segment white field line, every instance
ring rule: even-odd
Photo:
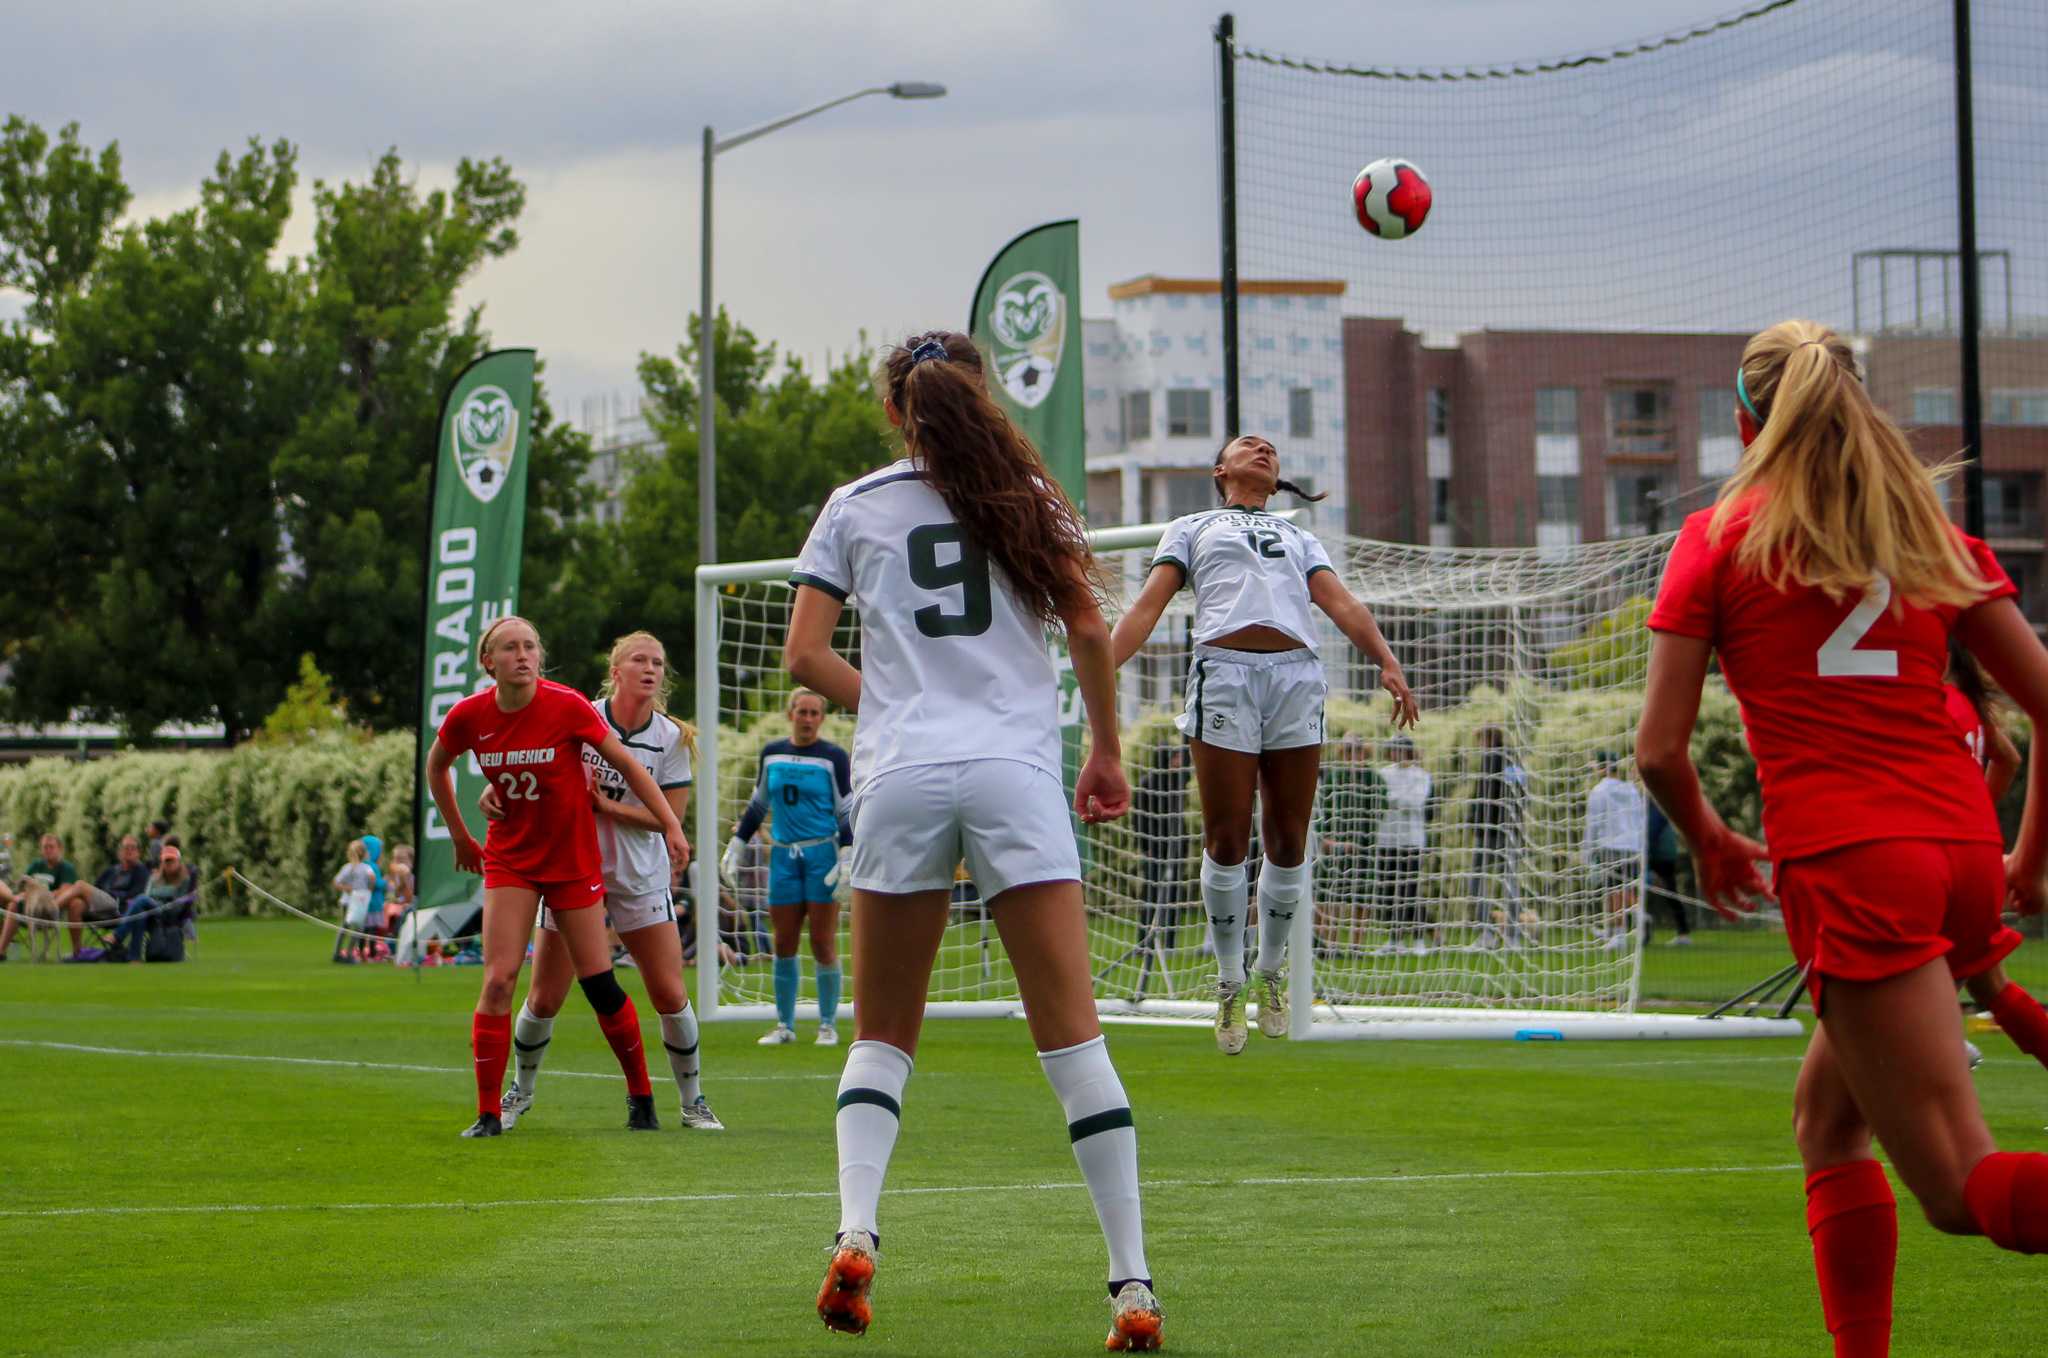
[[[454,1067],[263,1054],[135,1049],[27,1039],[0,1039],[0,1047],[36,1048],[77,1053],[150,1058],[242,1062],[444,1075],[473,1075],[472,1066]],[[838,1072],[806,1073],[718,1076],[716,1083],[838,1080]],[[565,1070],[550,1066],[545,1071],[550,1078],[584,1078],[616,1081],[621,1078],[619,1071],[597,1072]]]
[[[242,1215],[308,1212],[463,1211],[549,1207],[597,1207],[836,1199],[839,1193],[835,1189],[622,1196],[556,1197],[462,1201],[190,1204],[186,1205],[117,1205],[32,1209],[0,1209],[0,1218],[41,1218],[158,1215]],[[1260,1177],[1237,1179],[1155,1179],[1142,1182],[1145,1191],[1196,1189],[1432,1185],[1481,1181],[1552,1180],[1770,1174],[1799,1171],[1798,1163],[1772,1165],[1663,1167],[1533,1171],[1472,1171],[1414,1174]],[[1082,1182],[1059,1182],[915,1187],[886,1190],[888,1197],[1024,1194],[1085,1190]]]

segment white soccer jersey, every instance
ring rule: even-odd
[[[1154,566],[1167,562],[1181,569],[1183,583],[1195,590],[1196,610],[1194,641],[1201,644],[1255,625],[1274,627],[1307,646],[1316,645],[1307,581],[1315,572],[1335,569],[1320,541],[1309,531],[1258,509],[1226,507],[1184,516],[1170,523],[1153,558]]]
[[[790,580],[853,601],[860,614],[862,693],[854,749],[855,776],[862,783],[896,767],[986,758],[1018,759],[1059,777],[1062,769],[1057,684],[1043,624],[1016,601],[999,568],[968,544],[950,509],[908,458],[835,489],[811,531]]]
[[[668,890],[672,868],[661,833],[626,825],[608,816],[598,816],[596,826],[602,858],[602,871],[608,890],[627,896],[642,896]],[[642,726],[627,732],[614,717],[610,699],[596,704],[608,725],[663,791],[692,785],[691,758],[678,723],[660,712],[653,712]],[[587,744],[582,754],[596,791],[609,798],[645,809],[622,775]]]

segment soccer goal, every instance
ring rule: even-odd
[[[1347,585],[1372,607],[1423,705],[1420,728],[1396,734],[1377,671],[1328,624],[1318,643],[1330,685],[1323,770],[1312,837],[1314,910],[1298,912],[1291,948],[1292,1032],[1298,1038],[1720,1037],[1797,1034],[1797,1022],[1637,1013],[1642,853],[1614,854],[1586,841],[1588,801],[1607,759],[1632,790],[1629,765],[1650,641],[1642,625],[1671,539],[1664,535],[1554,548],[1475,550],[1375,542],[1323,535]],[[1214,1017],[1214,970],[1199,893],[1199,803],[1183,740],[1173,725],[1190,656],[1191,597],[1183,591],[1119,678],[1120,727],[1135,802],[1131,816],[1104,826],[1078,825],[1099,1009],[1121,1022],[1202,1023]],[[697,707],[701,756],[695,831],[702,882],[750,793],[760,745],[784,734],[789,681],[780,657],[793,595],[787,559],[702,567],[697,574]],[[763,860],[720,889],[718,912],[697,912],[700,1008],[707,1017],[771,1017]],[[964,877],[931,986],[933,1015],[1015,1015],[1019,1000],[988,909]],[[1112,579],[1112,609],[1137,591],[1164,524],[1100,530],[1090,536]],[[858,613],[849,606],[835,642],[858,664]],[[1064,705],[1070,753],[1086,734],[1076,697]],[[851,715],[833,713],[823,735],[851,748]],[[721,964],[719,934],[739,965]]]

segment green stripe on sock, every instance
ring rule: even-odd
[[[1128,1106],[1103,1111],[1069,1123],[1070,1141],[1076,1142],[1097,1134],[1119,1128],[1134,1128],[1134,1118]]]
[[[853,1088],[842,1091],[838,1096],[837,1107],[843,1109],[854,1104],[871,1104],[883,1109],[900,1120],[900,1105],[896,1099],[879,1090],[864,1088]],[[1129,1115],[1127,1109],[1124,1114],[1128,1122]]]

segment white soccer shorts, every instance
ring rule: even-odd
[[[1198,644],[1189,671],[1184,712],[1176,719],[1176,727],[1186,736],[1225,749],[1251,754],[1321,744],[1324,736],[1324,708],[1328,687],[1319,657],[1309,647],[1265,654]]]
[[[673,924],[676,918],[668,891],[660,891],[634,896],[614,894],[608,890],[603,908],[614,930],[622,934],[659,924]],[[552,911],[544,904],[539,907],[537,921],[539,927],[554,932],[558,932]]]
[[[1014,886],[1081,878],[1073,824],[1060,780],[1037,766],[1009,759],[991,758],[892,769],[866,782],[856,793],[852,806],[851,885],[856,889],[895,894],[950,889],[963,858],[983,900],[993,900]]]

